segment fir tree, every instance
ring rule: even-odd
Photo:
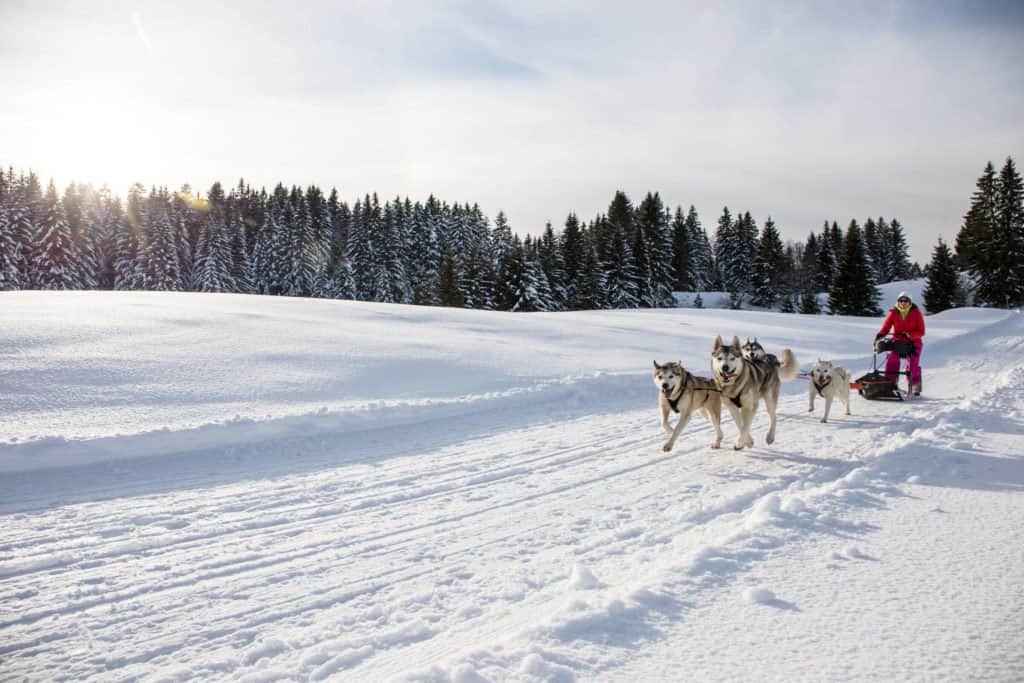
[[[545,230],[538,244],[538,262],[544,274],[550,296],[550,306],[545,310],[565,310],[568,305],[568,291],[566,285],[567,278],[566,269],[560,245],[560,241],[556,239],[551,223],[547,223]]]
[[[691,233],[681,207],[677,207],[671,224],[672,238],[672,264],[674,276],[673,287],[674,291],[693,291],[692,279],[693,271],[693,248],[691,242]]]
[[[817,243],[815,266],[815,278],[812,289],[817,292],[830,291],[838,266],[838,259],[833,247],[834,242],[831,237],[826,222],[826,227]]]
[[[21,289],[21,266],[22,250],[13,215],[13,207],[15,195],[15,190],[12,173],[5,178],[2,169],[0,169],[0,291]]]
[[[158,212],[150,214],[151,225],[149,227],[144,263],[147,289],[159,291],[180,291],[182,287],[178,257],[178,252],[175,242],[175,233],[165,207]]]
[[[770,216],[763,227],[753,270],[753,292],[751,301],[754,305],[771,308],[782,293],[782,282],[787,272],[785,254],[781,239]]]
[[[911,274],[911,266],[909,256],[909,249],[903,229],[898,220],[892,219],[885,234],[887,240],[886,249],[887,266],[886,273],[887,281],[904,280],[909,279]]]
[[[701,225],[696,209],[691,204],[686,219],[686,225],[689,235],[689,241],[692,247],[692,251],[690,281],[694,291],[707,291],[715,285],[715,265],[710,241],[706,232]]]
[[[849,315],[880,315],[882,311],[878,304],[881,296],[874,279],[874,274],[869,265],[869,260],[861,231],[856,221],[852,220],[843,241],[844,250],[835,279],[829,294],[829,309],[832,314]]]
[[[959,291],[959,281],[954,259],[951,251],[945,242],[939,237],[938,243],[934,249],[929,269],[929,275],[923,292],[924,304],[930,314],[934,314],[957,306],[964,299]]]
[[[637,267],[638,294],[641,305],[649,307],[669,307],[674,306],[672,261],[663,257],[672,253],[672,237],[669,224],[669,217],[659,195],[655,193],[648,193],[636,210],[634,216],[634,256]]]
[[[197,291],[210,292],[234,292],[236,284],[231,276],[232,264],[230,243],[226,232],[226,227],[216,210],[211,210],[208,214],[199,240],[195,287]]]
[[[577,310],[584,308],[583,281],[587,257],[585,237],[575,214],[571,213],[567,216],[560,240],[560,248],[563,263],[566,303],[566,307],[571,310]]]
[[[991,282],[1001,282],[1001,288],[992,287],[986,302],[998,306],[1017,306],[1024,302],[1024,183],[1016,169],[1012,158],[1007,158],[999,176],[996,188],[995,217],[995,227],[992,246],[987,250],[993,254],[993,270]]]
[[[464,306],[464,298],[458,280],[456,261],[452,248],[448,246],[441,257],[440,271],[438,281],[438,290],[435,298],[439,305],[460,308]]]
[[[71,230],[53,181],[51,181],[39,208],[38,238],[33,256],[32,270],[34,275],[32,283],[34,288],[48,290],[59,290],[78,289],[83,286],[79,276],[80,262],[77,247],[72,238]]]
[[[611,234],[604,274],[607,305],[611,308],[636,308],[639,304],[637,279],[632,252],[623,231],[616,229]]]

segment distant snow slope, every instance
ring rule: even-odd
[[[711,429],[697,416],[669,455],[662,452],[650,362],[678,359],[705,375],[713,336],[757,336],[771,352],[789,345],[805,368],[819,355],[841,362],[857,375],[870,365],[869,344],[881,320],[691,309],[545,314],[513,314],[230,295],[24,292],[0,296],[0,680],[404,680],[410,681],[862,680],[1019,680],[1024,674],[1024,463],[1018,443],[1024,420],[1024,323],[1020,314],[968,308],[927,317],[924,397],[900,405],[853,399],[851,416],[807,414],[805,381],[784,385],[777,444],[763,445],[764,414],[757,417],[755,449],[710,450]]]

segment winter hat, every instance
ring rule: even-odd
[[[897,302],[899,299],[906,298],[907,300],[911,300],[911,298],[906,291],[900,291],[897,297]]]

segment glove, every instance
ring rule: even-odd
[[[875,335],[875,341],[877,341],[883,338],[885,335],[881,333],[879,333]]]
[[[909,334],[907,333],[901,333],[900,336],[903,340],[905,340],[909,341]]]

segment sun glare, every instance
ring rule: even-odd
[[[161,165],[161,144],[155,129],[141,125],[140,121],[153,119],[140,112],[117,106],[112,102],[88,100],[57,124],[41,126],[36,137],[36,167],[48,170],[60,184],[74,182],[91,182],[96,186],[107,185],[117,193],[122,193],[135,181],[146,182]]]

